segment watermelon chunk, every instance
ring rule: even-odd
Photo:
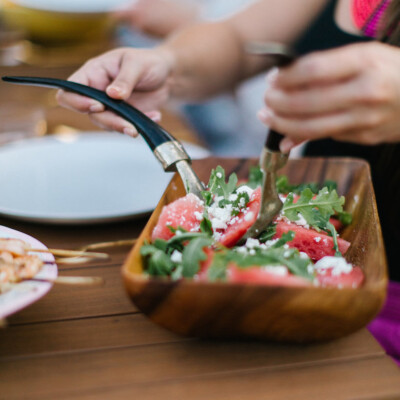
[[[333,268],[327,269],[322,273],[322,271],[317,271],[317,279],[321,287],[325,287],[348,288],[357,288],[361,286],[364,280],[364,276],[363,272],[360,267],[354,266],[350,273],[342,273],[338,275],[332,274]]]
[[[302,277],[296,276],[292,274],[282,275],[277,274],[258,266],[242,268],[239,267],[234,264],[229,264],[227,273],[229,282],[244,283],[252,283],[275,286],[281,286],[302,287],[311,286],[312,284],[310,281]]]
[[[218,241],[223,245],[227,247],[233,247],[247,231],[254,223],[256,220],[260,209],[261,193],[261,188],[259,187],[254,190],[247,205],[246,210],[240,213],[235,217],[233,219],[234,222],[228,225],[228,226],[222,233]]]
[[[188,231],[195,232],[200,231],[201,216],[204,209],[204,204],[198,197],[191,193],[165,206],[163,208],[158,221],[152,233],[152,241],[158,238],[167,240],[174,236],[173,232],[167,227],[169,226],[176,229],[180,227]]]
[[[282,221],[278,221],[276,227],[276,234],[273,238],[280,238],[285,233],[291,231],[295,232],[295,236],[293,240],[287,243],[291,248],[296,248],[300,251],[305,252],[312,260],[316,261],[326,256],[334,256],[335,254],[333,239],[332,237],[323,232],[318,232],[312,229],[308,229],[293,223],[289,223]],[[338,243],[339,251],[343,254],[345,254],[351,244],[342,238],[338,238]]]
[[[289,273],[286,275],[279,275],[258,266],[242,268],[238,267],[235,263],[230,263],[227,267],[227,281],[233,283],[249,283],[266,285],[277,286],[305,287],[313,284],[306,279]],[[199,271],[197,275],[197,279],[203,281],[208,281],[208,271],[212,263],[215,252],[213,249],[207,248],[203,250],[207,256],[207,259],[201,262]]]

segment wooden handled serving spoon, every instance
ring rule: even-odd
[[[289,157],[289,153],[283,154],[279,148],[280,143],[284,136],[278,132],[273,130],[269,130],[265,144],[260,157],[260,167],[263,172],[263,178],[260,211],[254,224],[248,230],[241,240],[242,244],[248,238],[257,238],[273,220],[282,208],[283,204],[279,197],[276,187],[276,172],[285,165]],[[279,43],[273,43],[253,42],[246,45],[246,50],[249,54],[274,57],[276,60],[274,64],[278,66],[287,66],[295,60],[295,52],[289,47]]]

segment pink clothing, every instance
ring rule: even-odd
[[[387,8],[391,0],[353,0],[352,10],[353,20],[357,28],[358,28],[363,32],[365,36],[372,37],[376,37],[378,32],[378,27],[383,15]]]
[[[375,338],[392,358],[400,365],[400,282],[389,282],[388,293],[385,305],[380,313],[375,320],[374,320],[369,324],[368,328]]]

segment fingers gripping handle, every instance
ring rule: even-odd
[[[174,137],[140,111],[122,100],[116,100],[111,98],[104,92],[91,87],[79,84],[74,82],[58,79],[39,77],[9,76],[4,76],[2,81],[20,84],[42,86],[54,88],[58,88],[73,92],[96,100],[100,102],[115,113],[133,124],[152,150],[153,151],[159,146],[167,142],[171,142],[176,141]]]

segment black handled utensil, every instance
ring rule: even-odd
[[[177,171],[181,177],[187,192],[193,193],[199,196],[204,189],[204,186],[190,166],[191,160],[181,144],[168,132],[140,111],[124,101],[112,99],[104,92],[88,86],[69,81],[59,79],[40,77],[12,76],[3,76],[2,81],[18,84],[40,86],[53,88],[57,88],[72,92],[97,100],[109,109],[134,125],[163,167],[166,172]]]
[[[284,166],[289,158],[289,154],[284,154],[280,152],[279,146],[281,141],[284,137],[281,133],[270,129],[260,158],[260,166],[263,172],[263,179],[260,209],[259,213],[255,222],[249,229],[241,240],[243,242],[248,238],[258,237],[262,232],[272,221],[282,208],[283,204],[279,197],[276,188],[276,172]],[[283,44],[277,43],[270,43],[254,42],[246,45],[246,50],[249,54],[274,57],[274,64],[280,66],[285,66],[293,62],[296,56],[293,50],[289,47]]]

